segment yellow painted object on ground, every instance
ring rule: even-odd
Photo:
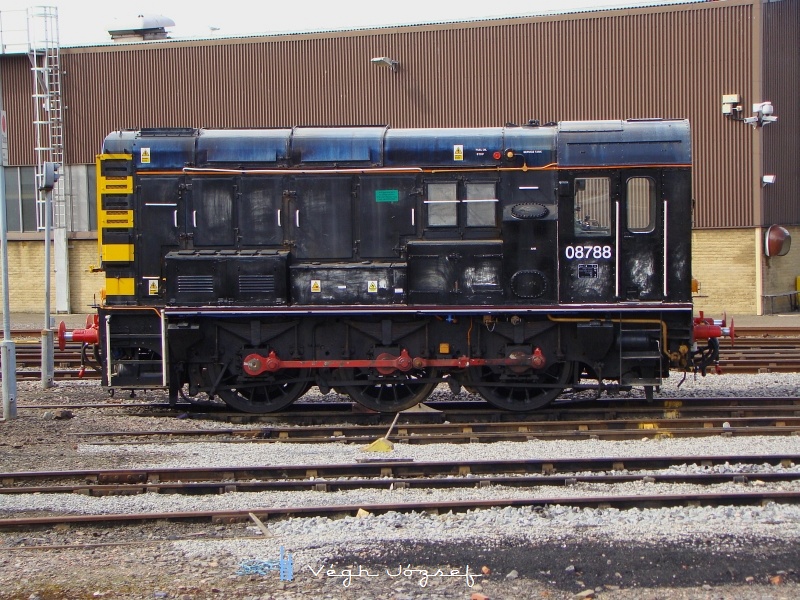
[[[388,438],[398,419],[400,413],[398,412],[395,416],[393,421],[385,436],[377,439],[373,442],[363,448],[364,451],[369,452],[391,452],[394,448],[393,443],[388,440]]]

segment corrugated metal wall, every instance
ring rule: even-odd
[[[721,94],[740,93],[746,109],[753,100],[753,3],[759,0],[729,1],[441,26],[408,27],[343,33],[64,49],[67,162],[91,162],[107,132],[120,127],[187,126],[221,127],[363,124],[387,124],[394,127],[494,126],[536,118],[542,121],[664,117],[689,117],[693,128],[695,172],[695,227],[738,227],[754,225],[753,129],[721,116]],[[371,57],[389,56],[400,62],[397,73],[371,64]],[[15,152],[11,153],[16,161],[31,162]],[[798,0],[785,0],[774,5],[796,4]],[[784,76],[785,85],[797,78]]]
[[[30,60],[26,55],[0,56],[0,76],[2,76],[3,110],[7,113],[9,161],[11,165],[31,165],[36,164],[36,158],[34,150],[35,142],[34,116],[32,95],[33,91],[33,79]]]
[[[763,225],[800,223],[800,14],[800,3],[796,0],[789,1],[771,2],[764,5],[763,84],[764,96],[754,101],[771,101],[779,118],[776,123],[763,128],[764,151],[763,156],[762,174],[776,174],[776,183],[765,187],[763,191]]]

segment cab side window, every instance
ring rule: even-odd
[[[627,198],[627,229],[633,233],[648,233],[653,231],[655,227],[656,200],[655,183],[651,177],[632,177],[627,180],[626,190]]]
[[[457,185],[454,181],[453,183],[429,183],[427,187],[427,199],[425,202],[427,209],[427,223],[429,227],[454,227],[458,225],[458,212]]]
[[[426,223],[429,228],[450,227],[473,228],[497,227],[497,208],[498,202],[496,191],[496,182],[466,182],[461,185],[457,182],[432,182],[427,184],[427,197],[424,201],[427,217]]]
[[[496,205],[498,201],[496,197],[496,184],[492,182],[488,183],[466,183],[466,199],[463,201],[466,209],[466,227],[496,227]]]
[[[575,178],[575,217],[574,230],[576,236],[595,236],[610,235],[611,213],[610,184],[609,178],[603,177],[594,177],[590,178]]]

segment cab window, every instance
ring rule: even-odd
[[[633,233],[648,233],[653,231],[655,227],[655,208],[656,204],[655,183],[653,179],[648,177],[632,177],[627,180],[627,229]]]
[[[576,236],[587,236],[610,235],[611,213],[610,188],[610,179],[603,177],[594,177],[590,178],[575,178],[575,221],[574,228]]]
[[[427,223],[429,227],[453,227],[458,225],[458,210],[457,185],[454,181],[453,183],[429,183],[427,187],[427,199],[425,202],[427,209]]]
[[[467,182],[460,186],[458,182],[437,182],[427,184],[427,196],[424,202],[426,207],[427,221],[427,226],[432,228],[445,227],[459,227],[466,228],[497,227],[497,211],[496,182]]]
[[[463,201],[466,209],[466,227],[496,227],[496,205],[498,201],[496,197],[496,185],[492,182],[487,183],[466,183],[466,199]]]

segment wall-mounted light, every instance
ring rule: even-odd
[[[396,72],[399,62],[389,57],[384,56],[382,57],[376,57],[371,59],[372,63],[379,66],[386,66],[390,68],[392,72]]]
[[[771,174],[767,174],[762,176],[762,187],[765,187],[767,185],[774,184],[776,180],[776,176]]]

